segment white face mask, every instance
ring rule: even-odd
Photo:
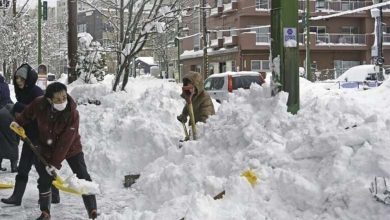
[[[58,104],[54,104],[53,102],[53,108],[59,111],[62,111],[66,108],[67,104],[67,99],[64,103]]]

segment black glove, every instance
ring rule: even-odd
[[[183,123],[186,123],[187,121],[187,116],[185,116],[182,114],[178,116],[177,115],[177,120]]]

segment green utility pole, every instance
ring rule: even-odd
[[[289,112],[296,114],[299,109],[299,83],[298,64],[299,60],[298,55],[298,34],[297,30],[298,24],[298,1],[284,0],[272,0],[271,21],[271,36],[272,70],[272,77],[271,82],[272,94],[275,95],[282,90],[289,94],[287,104]]]
[[[306,52],[305,68],[306,76],[309,81],[313,81],[312,73],[311,68],[310,46],[310,6],[310,0],[306,0],[306,9],[305,20],[306,38],[305,44]]]
[[[180,61],[180,38],[179,40],[180,36],[180,21],[178,21],[177,24],[177,38],[175,39],[177,44],[177,62],[178,78],[178,82],[181,82],[181,78]]]
[[[38,0],[38,64],[39,66],[42,62],[41,45],[41,40],[42,42],[41,35],[41,27],[42,11],[42,4],[41,0]]]

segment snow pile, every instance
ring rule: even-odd
[[[315,84],[301,80],[302,88],[302,108],[296,116],[287,113],[286,106],[287,94],[282,93],[275,97],[269,97],[268,90],[256,85],[249,90],[240,90],[233,94],[230,102],[221,105],[217,114],[209,119],[208,124],[198,124],[200,140],[185,143],[182,149],[178,149],[174,136],[181,136],[175,117],[179,109],[177,105],[166,105],[162,108],[167,114],[147,121],[155,121],[151,125],[139,118],[156,112],[156,106],[147,100],[147,93],[136,102],[145,111],[137,112],[140,125],[146,123],[152,136],[137,139],[129,130],[111,139],[118,139],[115,149],[120,150],[125,142],[132,145],[126,154],[137,154],[132,160],[124,162],[115,169],[134,171],[140,171],[141,177],[128,193],[134,196],[126,202],[127,207],[122,211],[110,214],[103,212],[102,219],[179,219],[183,217],[187,219],[314,219],[384,219],[390,212],[371,199],[367,188],[375,175],[390,176],[386,169],[390,164],[390,152],[385,148],[390,141],[388,133],[390,126],[387,115],[374,115],[371,110],[377,107],[364,104],[364,93],[351,95],[337,91],[330,91],[314,88]],[[259,183],[253,187],[240,174],[249,168],[253,169],[259,178]],[[170,127],[171,132],[166,133],[164,144],[156,146],[155,138],[160,136],[159,130],[149,128],[156,125]],[[172,103],[178,93],[175,87],[166,87],[159,91]],[[213,196],[224,190],[226,194],[222,200],[213,200]],[[388,91],[379,91],[374,95],[378,98],[390,96]],[[131,114],[115,116],[125,121],[132,121]],[[106,166],[113,161],[106,148]],[[117,122],[115,127],[119,130],[123,130],[124,126]],[[145,157],[143,152],[153,153],[154,157]],[[145,146],[141,151],[136,145]],[[123,141],[124,135],[131,136]],[[122,152],[114,158],[121,158]],[[97,157],[97,152],[90,152]],[[134,159],[141,156],[142,160]]]

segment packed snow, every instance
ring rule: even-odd
[[[239,90],[231,94],[230,101],[220,105],[216,114],[205,123],[197,124],[198,140],[185,142],[182,148],[178,148],[180,139],[184,138],[183,128],[176,118],[185,103],[180,97],[180,85],[169,81],[147,77],[130,78],[125,91],[111,93],[112,77],[99,84],[85,85],[77,82],[69,85],[70,95],[80,103],[78,107],[80,114],[80,129],[87,166],[94,181],[99,184],[101,193],[97,195],[99,219],[108,220],[142,220],[207,219],[211,220],[246,219],[250,220],[271,219],[279,220],[302,219],[389,219],[390,207],[374,200],[368,189],[375,176],[390,177],[390,115],[390,82],[386,81],[379,87],[363,91],[327,90],[315,83],[300,79],[300,111],[295,116],[287,112],[286,102],[288,94],[282,92],[271,98],[269,86],[254,85],[248,90]],[[0,219],[28,219],[39,216],[38,197],[36,186],[37,173],[33,167],[30,179],[21,207],[8,207],[0,203]],[[61,203],[52,205],[52,219],[86,219],[87,215],[80,197],[61,192]],[[123,188],[124,175],[140,173],[140,178],[129,188]],[[257,182],[253,187],[242,174],[250,169],[257,177]],[[0,172],[1,181],[14,181],[14,173]],[[72,175],[65,161],[59,175],[65,177]],[[0,190],[0,198],[8,197],[13,190]],[[87,99],[99,99],[102,105],[88,104]],[[225,191],[222,199],[214,200],[213,196]],[[4,166],[9,167],[8,161],[3,161]]]

